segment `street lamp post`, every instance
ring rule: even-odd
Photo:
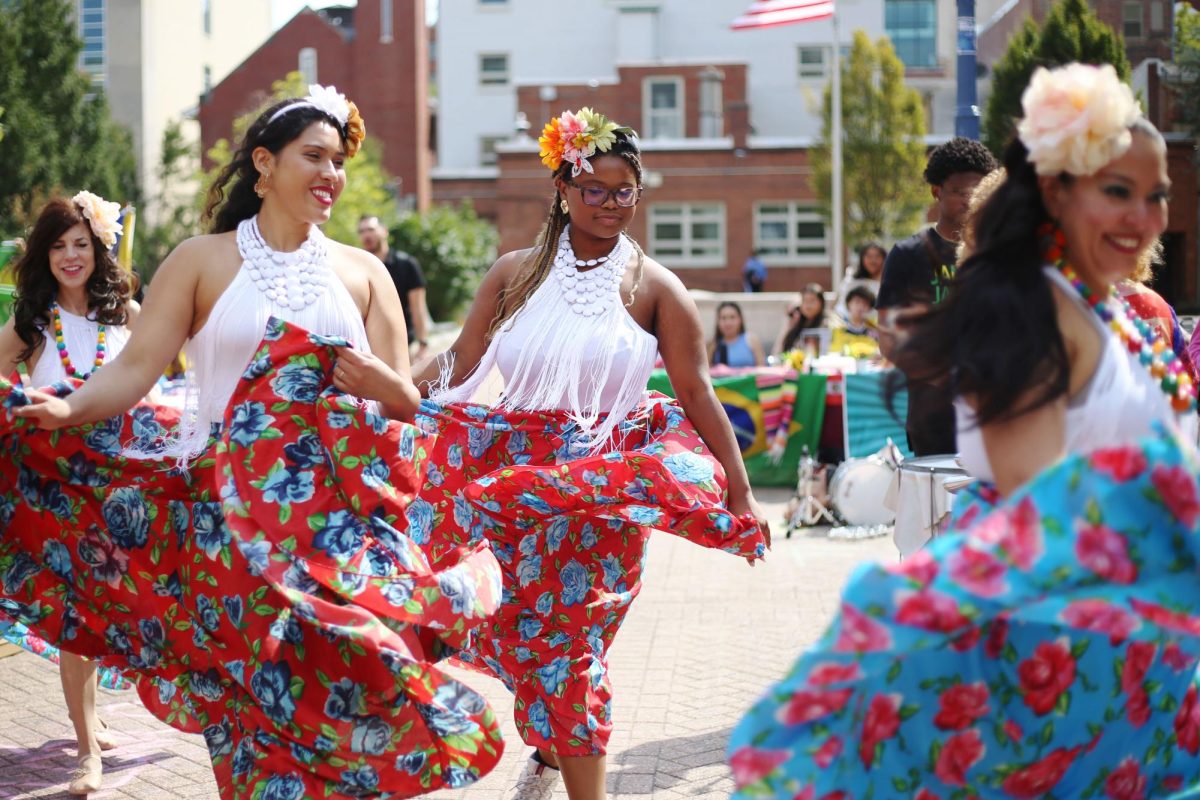
[[[976,74],[976,49],[975,0],[957,0],[957,84],[956,135],[962,137],[978,140],[980,133],[980,113],[977,105]]]

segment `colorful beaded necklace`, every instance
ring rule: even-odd
[[[1138,316],[1124,299],[1120,297],[1115,287],[1110,287],[1106,295],[1101,296],[1088,287],[1066,260],[1058,260],[1057,267],[1085,301],[1108,327],[1118,336],[1130,354],[1135,355],[1157,381],[1175,411],[1181,413],[1194,411],[1197,406],[1197,389],[1181,361],[1156,328]]]
[[[85,380],[104,364],[106,349],[106,332],[104,323],[98,324],[98,334],[94,365],[91,373],[83,374],[77,371],[72,363],[65,343],[60,308],[57,302],[52,302],[52,320],[56,346],[60,360],[68,377]]]

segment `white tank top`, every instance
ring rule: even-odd
[[[95,320],[68,312],[60,307],[60,315],[63,331],[63,338],[74,369],[90,375],[94,368],[99,326]],[[29,377],[31,385],[37,389],[68,378],[57,351],[57,345],[52,326],[43,330],[46,342]],[[129,339],[129,329],[125,326],[105,325],[106,344],[104,363],[108,363],[117,357]]]
[[[1084,388],[1069,400],[1065,424],[1065,442],[1067,453],[1085,453],[1098,448],[1128,445],[1151,433],[1156,422],[1180,429],[1187,440],[1194,443],[1199,419],[1194,411],[1179,416],[1172,410],[1156,379],[1105,325],[1057,268],[1047,266],[1043,273],[1084,311],[1102,337],[1103,348],[1093,375]],[[964,468],[974,477],[993,482],[994,477],[983,443],[982,432],[975,422],[974,412],[961,397],[955,401],[959,456]]]
[[[638,268],[633,243],[623,235],[600,271],[587,278],[592,269],[577,270],[570,250],[568,229],[560,236],[559,251],[550,274],[527,301],[495,334],[480,364],[460,387],[439,387],[430,396],[437,403],[469,401],[494,365],[500,370],[506,387],[496,406],[509,410],[566,410],[588,435],[588,449],[601,449],[614,428],[633,411],[645,395],[647,383],[657,359],[657,339],[638,325],[626,308],[620,292],[620,278],[630,260]],[[443,364],[444,378],[450,365]]]
[[[362,350],[370,352],[362,315],[348,290],[326,260],[315,267],[327,272],[326,287],[311,304],[297,310],[281,305],[263,293],[250,276],[249,264],[244,260],[236,276],[214,305],[205,324],[185,346],[188,363],[186,395],[178,442],[170,445],[164,454],[187,459],[201,452],[206,443],[213,423],[220,423],[237,384],[261,341],[269,318],[276,317],[315,333],[343,337]],[[315,234],[323,242],[324,236],[314,227]],[[251,224],[253,220],[244,220],[238,228]],[[239,245],[243,260],[248,255]]]

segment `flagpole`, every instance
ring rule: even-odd
[[[832,276],[833,282],[830,288],[835,291],[840,290],[844,268],[843,223],[843,211],[842,114],[840,41],[837,5],[835,4],[832,17],[833,41],[833,66],[831,90],[832,99],[831,121],[832,201],[832,237],[833,241]]]

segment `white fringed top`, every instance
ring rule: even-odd
[[[1065,423],[1065,445],[1068,453],[1086,453],[1099,448],[1129,445],[1152,433],[1155,422],[1179,429],[1189,442],[1195,442],[1197,417],[1194,411],[1181,415],[1173,411],[1158,382],[1099,318],[1057,268],[1046,266],[1043,271],[1049,281],[1055,284],[1083,310],[1103,338],[1103,348],[1094,373],[1085,387],[1069,400]],[[957,424],[957,444],[963,466],[973,477],[989,481],[995,479],[973,411],[961,397],[955,400]]]
[[[67,311],[60,307],[60,318],[62,322],[64,342],[75,370],[86,370],[89,374],[94,368],[99,326],[96,321]],[[36,388],[46,387],[57,381],[64,380],[68,377],[59,357],[52,325],[43,330],[46,342],[30,375],[30,385]],[[108,363],[117,357],[129,338],[129,329],[124,326],[105,325],[106,344],[104,363]]]
[[[501,410],[564,410],[589,434],[587,449],[602,450],[613,429],[635,409],[646,393],[647,382],[657,359],[657,339],[638,325],[625,308],[620,292],[620,281],[635,247],[624,235],[601,265],[580,272],[570,245],[569,228],[562,233],[553,270],[523,306],[497,331],[480,363],[460,386],[446,387],[452,364],[442,364],[442,382],[430,396],[436,403],[469,402],[493,367],[499,367],[506,389],[496,405]]]
[[[220,423],[237,384],[262,340],[268,319],[273,316],[315,333],[343,337],[360,349],[370,352],[362,315],[348,290],[331,268],[323,234],[314,226],[305,247],[316,247],[319,253],[310,266],[316,275],[300,280],[302,290],[309,283],[320,285],[320,291],[309,294],[305,305],[296,309],[297,303],[282,304],[268,295],[253,275],[259,265],[253,250],[261,251],[264,246],[258,233],[256,219],[241,222],[238,231],[239,250],[244,261],[234,279],[215,303],[205,324],[186,345],[188,368],[184,409],[177,442],[172,442],[164,453],[147,454],[156,456],[165,455],[186,459],[197,456],[205,446],[213,423]],[[289,254],[278,254],[286,259]]]

